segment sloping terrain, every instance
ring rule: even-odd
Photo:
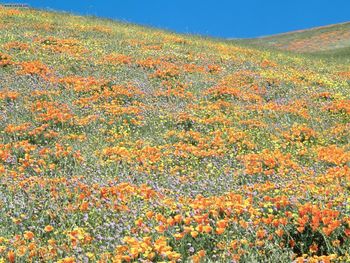
[[[154,262],[158,261],[229,262],[285,262],[310,260],[327,262],[349,260],[350,248],[350,123],[350,64],[327,61],[275,51],[260,50],[222,41],[182,35],[100,19],[52,12],[0,8],[0,262]]]
[[[332,51],[344,49],[350,49],[350,22],[339,24],[309,29],[291,32],[270,36],[253,39],[248,39],[244,41],[253,45],[271,47],[284,50],[302,53],[311,53],[327,51]]]

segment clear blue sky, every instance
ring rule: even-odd
[[[44,8],[50,8],[56,10],[62,10],[84,15],[88,14],[140,24],[153,26],[182,33],[192,33],[220,37],[250,37],[261,36],[341,22],[350,21],[350,0],[225,0],[102,0],[25,0],[19,1],[15,0],[1,1],[0,2],[27,3],[33,7]]]

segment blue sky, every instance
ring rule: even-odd
[[[192,33],[220,37],[253,37],[273,34],[341,22],[350,21],[350,0],[230,0],[145,0],[40,0],[4,1],[0,2],[27,3],[33,7],[44,8],[50,8],[56,10],[62,10],[84,15],[88,14],[140,24],[149,25],[182,33]]]

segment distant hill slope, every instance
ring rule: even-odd
[[[300,30],[276,35],[252,39],[247,39],[243,40],[244,43],[261,46],[277,48],[278,49],[302,53],[312,53],[336,51],[340,51],[344,54],[344,50],[350,49],[350,21],[345,23],[337,24],[304,30]]]

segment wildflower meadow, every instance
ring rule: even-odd
[[[350,258],[350,64],[276,50],[250,47],[236,42],[175,33],[102,19],[29,9],[13,9],[0,7],[0,262],[253,262],[347,262]]]

